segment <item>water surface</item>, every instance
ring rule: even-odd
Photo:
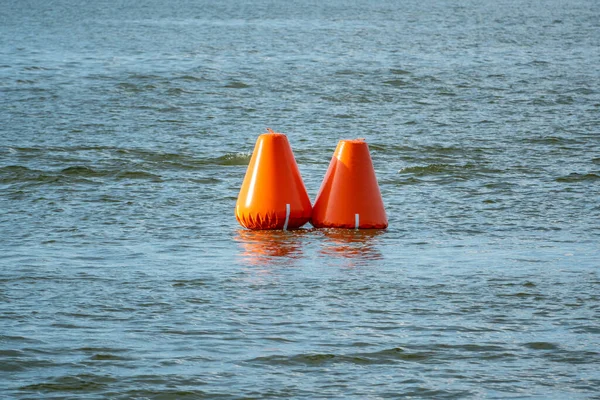
[[[0,10],[0,391],[9,398],[145,399],[228,398],[594,398],[600,390],[599,260],[600,250],[600,5],[592,0],[521,2],[425,1],[302,2],[264,1],[148,1],[132,4],[108,0],[87,4],[66,0],[47,3],[6,0]],[[232,213],[256,137],[268,127],[287,134],[313,201],[339,138],[367,138],[390,222],[387,231],[303,230],[288,232],[254,232],[241,229]]]

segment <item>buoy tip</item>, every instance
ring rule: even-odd
[[[267,132],[268,133],[264,133],[260,136],[267,135],[283,136],[287,136],[286,135],[282,133],[276,132],[270,128],[266,128]]]
[[[344,139],[340,140],[340,143],[353,144],[366,144],[366,142],[365,138],[358,138],[354,139]]]
[[[276,132],[269,128],[267,128],[267,132],[260,135],[259,134],[259,139],[262,140],[266,140],[264,139],[278,141],[283,139],[287,139],[287,135],[286,135],[282,133]]]

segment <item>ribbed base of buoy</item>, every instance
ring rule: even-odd
[[[297,229],[309,221],[312,209],[311,204],[286,135],[268,130],[270,132],[259,136],[243,182],[240,191],[236,205],[235,212],[236,219],[243,227],[254,230],[273,229]]]
[[[286,230],[299,228],[309,221],[311,214],[309,211],[301,209],[292,210],[289,204],[286,207],[285,216],[281,211],[275,210],[268,212],[261,213],[257,212],[253,213],[241,213],[236,207],[236,211],[235,215],[238,222],[244,227],[250,229],[272,230],[277,229],[281,229]]]

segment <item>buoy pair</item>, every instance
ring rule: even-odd
[[[237,201],[235,211],[236,218],[241,225],[249,229],[296,229],[309,222],[316,228],[337,228],[362,229],[367,228],[384,229],[388,226],[388,222],[368,147],[364,139],[340,140],[335,151],[313,207],[312,206],[286,135],[270,131],[258,137]]]

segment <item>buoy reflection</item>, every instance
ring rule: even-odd
[[[240,255],[243,261],[252,265],[264,265],[275,262],[278,258],[295,259],[300,258],[302,254],[301,243],[301,238],[305,230],[288,231],[274,230],[248,230],[240,229],[237,233],[236,240],[239,244],[241,249]]]
[[[359,230],[349,229],[323,229],[322,232],[325,240],[322,241],[321,254],[325,256],[367,260],[375,260],[382,259],[383,256],[376,246],[377,237],[386,231],[375,229],[363,229]]]

